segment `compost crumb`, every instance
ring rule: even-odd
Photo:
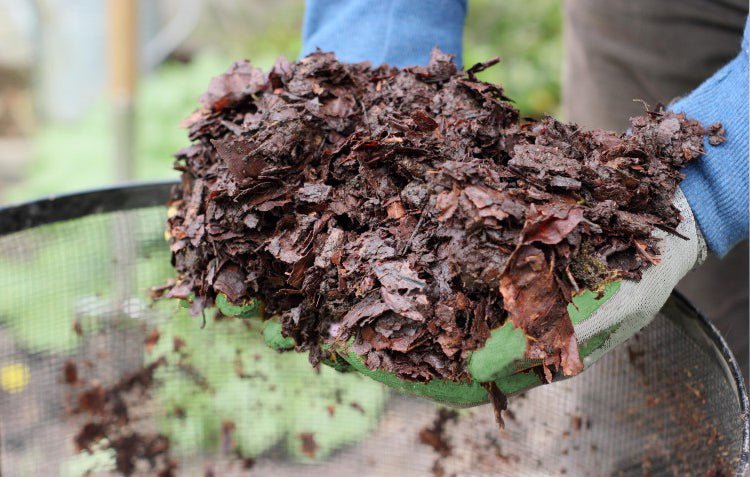
[[[153,348],[158,342],[160,337],[159,329],[155,327],[146,338],[144,342],[144,347],[147,352],[150,352]]]
[[[82,337],[83,335],[83,331],[81,323],[78,319],[73,322],[73,329],[75,333],[78,337]]]
[[[498,62],[492,59],[461,72],[449,56],[435,49],[428,65],[403,68],[340,63],[332,53],[315,52],[293,64],[280,57],[267,75],[246,61],[236,61],[227,72],[212,79],[198,109],[183,121],[192,144],[176,153],[175,168],[182,172],[182,183],[172,191],[168,229],[173,264],[178,275],[167,296],[191,300],[191,312],[198,316],[221,292],[235,305],[258,297],[265,305],[265,315],[280,315],[283,336],[295,338],[297,351],[307,350],[314,366],[330,355],[320,347],[353,339],[350,349],[362,357],[369,368],[384,370],[410,381],[467,380],[466,356],[484,344],[491,332],[509,320],[528,336],[526,357],[540,363],[540,374],[550,381],[555,371],[572,376],[583,369],[567,308],[572,296],[587,288],[601,293],[606,284],[622,278],[638,280],[644,267],[658,261],[659,241],[651,232],[657,227],[672,234],[682,218],[672,204],[684,164],[700,156],[706,131],[697,121],[656,108],[632,119],[628,134],[583,129],[554,119],[522,120],[501,87],[478,80],[474,74]],[[716,140],[723,135],[720,125],[711,131]]]
[[[572,429],[576,432],[580,431],[582,427],[583,423],[583,419],[581,416],[575,415],[571,417],[571,423]]]
[[[299,437],[301,442],[301,447],[302,453],[306,455],[310,459],[314,458],[318,448],[318,445],[315,440],[314,433],[308,432],[299,433]]]
[[[505,426],[502,416],[502,412],[507,410],[507,398],[499,389],[495,382],[488,383],[483,383],[483,385],[488,392],[489,400],[493,407],[494,415],[498,428],[502,430]]]
[[[186,346],[186,342],[181,338],[176,336],[173,339],[173,351],[179,353]]]
[[[66,360],[63,366],[63,382],[70,385],[76,384],[78,381],[78,370],[77,366],[73,360]]]
[[[234,422],[230,420],[223,420],[221,427],[221,446],[223,453],[228,455],[235,449],[236,445],[234,438],[234,431],[236,430],[236,426]]]
[[[726,139],[725,134],[725,130],[721,123],[716,122],[708,126],[707,130],[709,135],[708,140],[711,145],[716,146],[724,143]]]
[[[458,413],[454,410],[441,408],[438,411],[434,420],[431,425],[422,429],[419,433],[419,439],[421,443],[431,446],[440,456],[445,457],[450,455],[452,448],[445,432],[446,424],[451,421],[455,422],[458,418]]]

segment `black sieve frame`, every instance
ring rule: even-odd
[[[54,195],[23,203],[4,206],[0,207],[0,236],[51,223],[79,218],[89,215],[129,210],[140,208],[165,205],[169,198],[172,187],[181,184],[176,180],[130,183],[66,194]],[[703,345],[710,346],[719,353],[726,372],[732,377],[740,403],[740,418],[743,422],[742,441],[739,465],[735,472],[735,476],[746,476],[750,471],[750,405],[745,384],[736,359],[716,327],[679,291],[674,290],[665,307],[675,307],[694,319],[681,321],[688,324],[690,334],[694,337],[703,336]]]
[[[0,236],[46,224],[78,218],[88,215],[121,211],[153,206],[165,205],[169,198],[171,188],[180,184],[177,180],[130,183],[78,192],[49,196],[23,203],[0,206]]]

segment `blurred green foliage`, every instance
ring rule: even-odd
[[[248,58],[264,69],[268,69],[279,54],[295,59],[300,49],[300,27],[303,11],[302,2],[283,2],[277,7],[264,5],[259,13],[217,18],[218,26],[201,36],[215,47],[201,50],[190,63],[166,63],[157,72],[141,79],[137,100],[135,179],[160,179],[178,176],[172,169],[172,153],[188,144],[185,132],[177,124],[198,106],[197,98],[205,89],[210,78],[226,70],[234,58]],[[503,84],[507,95],[514,99],[523,116],[538,117],[545,113],[556,114],[558,109],[561,56],[561,9],[559,0],[535,0],[531,2],[494,2],[490,0],[470,0],[465,32],[464,59],[466,66],[498,56],[502,59],[500,64],[480,74],[481,79]],[[43,195],[97,187],[111,182],[114,174],[111,162],[112,140],[107,105],[103,101],[78,123],[62,125],[51,124],[43,128],[34,139],[35,157],[26,174],[26,180],[5,194],[4,200],[14,202]]]
[[[499,64],[477,75],[483,80],[504,85],[506,96],[513,99],[522,116],[539,117],[544,114],[557,114],[560,100],[560,79],[562,51],[561,37],[562,33],[562,21],[561,2],[557,0],[537,0],[526,2],[512,1],[468,0],[469,7],[464,36],[464,62],[466,67],[499,55],[501,60]]]
[[[159,420],[159,429],[168,436],[179,453],[188,455],[222,448],[222,429],[229,421],[233,426],[232,439],[243,456],[256,457],[270,449],[281,445],[289,456],[302,461],[322,460],[342,446],[365,438],[376,425],[388,394],[388,389],[356,373],[339,373],[323,365],[315,371],[309,364],[306,355],[292,352],[278,353],[265,345],[261,336],[262,323],[257,319],[224,318],[219,321],[209,320],[205,329],[200,330],[184,309],[159,326],[160,336],[158,344],[148,355],[147,363],[160,356],[166,356],[168,364],[157,371],[156,395],[165,414]],[[302,436],[306,434],[312,434],[316,447],[314,452],[305,452]],[[177,352],[173,345],[176,337],[184,344]],[[175,417],[177,408],[181,417]]]
[[[117,315],[116,311],[123,303],[116,303],[118,274],[112,264],[117,256],[115,234],[122,236],[122,228],[127,227],[133,240],[133,255],[137,265],[131,268],[133,283],[139,293],[130,297],[126,308],[141,314],[148,304],[147,288],[164,283],[174,272],[169,262],[163,235],[165,212],[162,208],[123,219],[110,215],[94,215],[70,221],[45,225],[0,238],[0,296],[0,325],[12,331],[18,346],[32,353],[70,351],[82,344],[74,329],[74,322],[78,321],[84,334],[93,331]]]
[[[12,332],[14,357],[43,356],[54,361],[63,356],[78,360],[77,354],[93,343],[110,343],[128,336],[128,347],[137,353],[141,350],[141,333],[119,335],[118,331],[135,330],[148,322],[148,329],[156,326],[161,336],[151,351],[144,353],[144,364],[164,356],[168,365],[158,369],[154,393],[158,405],[153,409],[159,431],[167,434],[180,456],[221,452],[223,423],[231,421],[235,427],[231,438],[243,455],[255,457],[271,449],[281,449],[294,460],[308,462],[324,459],[337,449],[364,438],[376,426],[390,391],[376,382],[356,373],[339,373],[327,367],[313,370],[305,353],[279,353],[266,346],[261,335],[263,324],[259,318],[211,320],[201,329],[200,318],[190,317],[177,300],[151,302],[146,289],[165,283],[174,273],[169,261],[170,252],[164,239],[165,207],[153,207],[125,215],[93,215],[69,221],[41,226],[0,238],[0,328]],[[95,458],[74,457],[59,471],[64,475],[82,475],[79,469],[108,464],[112,458],[102,453]],[[132,245],[131,265],[119,268],[116,236],[124,236],[123,229],[128,230]],[[123,297],[117,283],[125,276],[134,290]],[[316,449],[305,452],[303,435],[312,434]],[[175,351],[175,339],[179,338],[183,344]],[[180,417],[174,412],[177,407],[184,411]],[[79,334],[74,327],[76,321],[81,325]]]

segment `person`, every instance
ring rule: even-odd
[[[661,264],[649,267],[640,283],[626,281],[614,295],[592,309],[592,313],[575,326],[579,342],[614,323],[620,328],[607,340],[613,344],[623,341],[648,323],[683,276],[704,260],[704,243],[713,256],[680,285],[719,324],[744,370],[747,381],[748,359],[748,159],[748,42],[747,3],[739,0],[710,1],[706,0],[567,0],[564,5],[563,113],[567,119],[586,127],[625,130],[629,117],[643,113],[643,106],[632,101],[637,98],[651,104],[679,99],[668,106],[672,111],[683,112],[707,125],[719,121],[726,127],[726,143],[715,146],[705,142],[705,157],[688,165],[674,204],[684,217],[679,230],[691,238],[689,242],[670,236],[664,238]],[[385,0],[374,2],[363,0],[309,0],[304,15],[302,57],[318,48],[335,53],[340,60],[350,62],[369,61],[375,65],[384,63],[400,67],[427,63],[433,46],[455,55],[456,64],[462,65],[462,39],[467,0]],[[604,346],[587,361],[587,366],[611,347]]]

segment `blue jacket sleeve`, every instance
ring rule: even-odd
[[[710,249],[719,256],[724,256],[735,244],[748,237],[748,212],[750,207],[748,185],[748,73],[748,25],[747,20],[741,50],[736,58],[722,68],[691,93],[674,103],[670,109],[701,121],[706,126],[718,121],[722,123],[726,131],[726,142],[717,146],[711,146],[707,140],[704,144],[705,156],[687,165],[684,170],[686,177],[681,186]]]
[[[307,0],[303,22],[303,38],[302,57],[318,48],[335,53],[340,60],[348,62],[370,61],[375,66],[385,63],[400,67],[428,63],[432,47],[438,46],[443,52],[456,55],[455,61],[460,67],[461,61],[463,28],[467,5],[465,0]]]

